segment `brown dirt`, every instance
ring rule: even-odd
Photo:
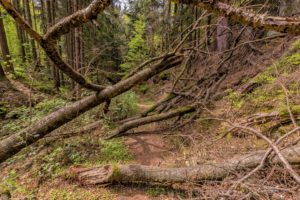
[[[27,95],[14,86],[10,81],[0,81],[0,102],[6,102],[9,107],[21,106],[22,105],[27,105],[29,102]]]
[[[25,85],[22,83],[18,81],[14,80],[10,80],[10,81],[14,87],[18,89],[20,91],[28,96],[32,95],[33,91]]]
[[[129,147],[130,151],[134,154],[135,158],[133,162],[138,164],[156,166],[161,166],[162,164],[166,164],[165,162],[167,157],[171,155],[172,155],[172,151],[173,149],[167,141],[160,136],[155,134],[151,134],[149,135],[135,136],[131,136],[126,138],[125,142]]]

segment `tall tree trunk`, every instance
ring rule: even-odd
[[[54,3],[56,2],[49,0],[46,1],[47,19],[47,28],[49,29],[53,23],[55,19],[55,8]],[[60,84],[60,82],[58,74],[58,70],[53,64],[49,58],[48,60],[48,64],[50,68],[52,75],[54,86],[55,89],[58,90],[59,90]]]
[[[0,81],[5,80],[6,80],[6,76],[2,66],[0,62]]]
[[[60,72],[58,68],[53,65],[53,76],[55,84],[55,87],[57,90],[58,91],[61,85],[60,74]],[[55,24],[56,16],[57,5],[57,1],[56,0],[52,0],[51,6],[52,14],[52,24]],[[60,40],[60,37],[57,41],[58,44]],[[58,45],[57,48],[60,48]],[[61,56],[61,53],[60,54]]]
[[[25,34],[22,28],[16,23],[16,26],[18,37],[20,44],[20,54],[22,58],[22,62],[25,63],[26,63],[26,53],[24,45],[25,42],[24,39],[25,36],[23,35]],[[19,0],[13,0],[13,4],[18,12],[21,13],[20,8],[20,4]]]
[[[32,17],[31,12],[30,5],[30,1],[28,0],[24,0],[24,5],[23,5],[25,9],[25,18],[27,22],[28,22],[31,27],[33,27]],[[33,60],[35,64],[35,66],[40,66],[40,63],[38,59],[36,48],[35,42],[33,38],[28,39],[30,40],[32,56]]]
[[[14,67],[11,61],[11,56],[10,54],[5,30],[2,16],[4,15],[1,12],[0,14],[0,42],[2,54],[3,55],[3,59],[6,61],[8,69],[13,73],[14,73]]]
[[[25,7],[26,3],[26,0],[22,0],[22,7],[20,4],[20,10],[21,10],[20,14],[23,15],[26,20],[27,20],[26,17],[26,5]],[[24,42],[27,43],[29,42],[29,37],[27,32],[25,30],[24,35]],[[27,50],[26,47],[25,49]]]
[[[80,73],[81,73],[82,63],[82,44],[81,40],[82,28],[80,27],[76,28],[75,29],[74,37],[75,43],[75,70]],[[80,5],[81,7],[79,0],[74,0],[73,3],[74,12],[75,12],[80,9]],[[77,84],[76,83],[75,90],[75,99],[79,99],[80,97],[80,86]]]

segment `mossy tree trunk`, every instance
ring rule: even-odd
[[[161,184],[171,186],[174,184],[193,183],[210,180],[220,180],[234,174],[238,171],[255,168],[260,164],[265,154],[265,151],[260,151],[240,157],[233,158],[224,162],[214,163],[208,163],[192,167],[172,168],[168,168],[139,165],[108,165],[96,167],[84,168],[72,168],[70,173],[75,173],[77,179],[81,184],[86,185],[104,184],[117,182],[118,183],[134,183],[157,184]],[[295,147],[283,150],[282,153],[289,163],[296,165],[300,163],[300,147],[299,145]],[[274,157],[270,162],[273,164],[277,164],[281,162],[278,157]]]

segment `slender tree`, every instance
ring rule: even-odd
[[[6,78],[6,76],[2,67],[1,62],[0,65],[0,81],[7,79]]]
[[[48,0],[46,2],[47,20],[47,26],[49,29],[54,22],[55,17],[54,14],[55,11],[54,4],[56,2]],[[58,74],[58,70],[53,64],[50,60],[49,58],[48,60],[48,64],[50,67],[51,68],[54,86],[55,89],[58,90],[59,90],[60,84],[59,76]]]
[[[25,17],[30,26],[33,27],[32,15],[31,12],[30,6],[30,2],[29,0],[25,0],[23,1],[24,3]],[[30,42],[32,55],[33,61],[35,64],[35,66],[40,66],[40,61],[38,59],[36,47],[34,39],[30,38]]]
[[[19,49],[21,57],[22,57],[22,62],[25,63],[26,61],[26,53],[24,44],[25,42],[25,35],[24,30],[19,26],[20,25],[16,23],[16,25],[17,33],[20,44],[20,49]],[[13,0],[13,3],[16,9],[20,14],[21,12],[20,8],[20,4],[19,0]]]
[[[8,45],[7,40],[5,29],[3,21],[3,13],[0,13],[0,42],[2,54],[4,61],[6,61],[8,67],[11,72],[14,72],[14,67],[11,61],[11,57]]]

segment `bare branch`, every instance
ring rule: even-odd
[[[197,0],[193,1],[189,0],[183,0],[182,3],[192,4],[208,10],[213,12],[219,15],[222,15],[228,18],[241,23],[247,25],[258,28],[263,28],[269,30],[274,30],[283,33],[288,33],[296,35],[300,35],[300,19],[295,17],[280,17],[258,14],[251,10],[247,10],[243,8],[238,8],[228,4],[221,2],[217,0]]]
[[[62,19],[50,28],[44,37],[45,40],[49,39],[54,40],[58,39],[61,35],[68,33],[71,29],[78,27],[84,23],[89,22],[87,21],[93,20],[97,18],[98,14],[111,4],[111,0],[93,0],[89,5],[89,6],[83,9],[78,11],[71,15]]]
[[[300,183],[300,177],[293,169],[289,163],[286,159],[282,154],[278,148],[269,138],[264,135],[259,131],[255,129],[249,127],[243,126],[236,124],[232,124],[233,126],[234,127],[245,130],[249,132],[255,133],[254,134],[258,137],[259,137],[264,140],[269,144],[280,160],[283,164],[284,166],[292,177],[298,182],[296,183]]]
[[[137,127],[140,126],[151,123],[164,120],[178,116],[193,112],[196,110],[195,105],[190,105],[192,106],[184,106],[168,112],[149,116],[136,119],[129,121],[125,123],[120,126],[106,137],[106,139],[111,139],[113,138],[122,136],[122,133],[124,133],[129,130]]]

